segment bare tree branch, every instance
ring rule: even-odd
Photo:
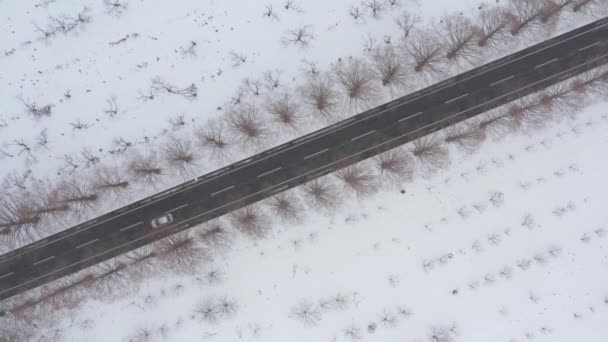
[[[233,239],[232,235],[225,226],[222,221],[218,219],[215,219],[204,223],[202,228],[198,235],[199,238],[202,242],[208,249],[223,252],[229,250]]]
[[[206,249],[196,243],[196,240],[187,232],[180,232],[161,240],[156,243],[159,259],[165,262],[168,268],[174,271],[186,273],[191,272],[202,262],[206,262],[211,260],[211,257]]]
[[[372,55],[373,65],[376,71],[377,77],[381,82],[382,86],[386,87],[393,98],[402,94],[409,86],[408,74],[406,69],[405,62],[401,56],[397,53],[392,45],[388,45],[374,50]]]
[[[209,119],[205,125],[196,129],[195,134],[201,147],[210,151],[213,157],[221,161],[222,160],[228,158],[230,153],[229,149],[233,142],[229,135],[225,133],[226,129],[223,120],[213,119]]]
[[[177,170],[180,175],[187,177],[193,174],[197,165],[198,156],[193,145],[191,140],[177,137],[169,137],[166,142],[164,149],[165,158],[169,167]]]
[[[131,159],[127,168],[134,178],[134,180],[150,184],[154,184],[158,182],[160,177],[164,174],[164,167],[160,158],[154,151],[150,150],[142,154],[141,152],[136,152]]]
[[[378,184],[373,174],[365,164],[360,162],[342,169],[336,172],[336,177],[343,182],[343,189],[348,192],[353,193],[359,198],[372,195],[378,191]]]
[[[309,107],[316,116],[322,119],[327,123],[331,123],[339,119],[341,114],[337,113],[340,97],[335,88],[335,83],[329,75],[318,75],[308,79],[305,85],[300,90],[300,94],[302,98],[302,103]]]
[[[308,201],[313,208],[321,210],[332,211],[338,207],[341,203],[336,187],[326,178],[318,178],[303,185],[302,190],[308,199]]]
[[[291,46],[296,46],[300,48],[307,48],[310,44],[315,38],[311,25],[306,25],[293,29],[287,30],[281,39],[282,45],[286,47]]]
[[[294,224],[301,223],[304,218],[304,208],[299,199],[295,194],[288,192],[281,192],[268,199],[267,204],[270,208],[271,215],[274,217],[278,217],[283,223],[290,223]]]
[[[451,15],[442,18],[439,24],[439,31],[442,38],[444,48],[446,55],[448,61],[462,67],[463,60],[471,64],[478,62],[481,58],[478,46],[475,42],[477,35],[477,30],[469,19],[460,15]]]
[[[426,81],[433,80],[441,76],[444,72],[441,65],[442,59],[445,55],[441,44],[437,36],[432,32],[424,30],[417,30],[411,38],[405,44],[405,50],[408,55],[412,59],[414,71],[423,77]]]
[[[265,121],[263,120],[262,116],[253,104],[237,106],[227,113],[226,119],[228,123],[228,129],[229,129],[234,141],[238,142],[243,148],[252,148],[256,150],[263,148],[271,137]]]
[[[405,181],[411,181],[413,178],[414,168],[413,170],[414,163],[413,156],[401,148],[396,148],[374,157],[374,163],[379,172],[381,179],[387,181],[392,184],[399,184]]]
[[[481,9],[476,19],[477,33],[477,45],[480,47],[484,47],[488,46],[494,48],[502,47],[509,39],[508,31],[509,27],[509,17],[507,16],[507,12],[504,7],[496,6]]]
[[[441,141],[429,136],[425,136],[413,142],[413,147],[411,151],[413,155],[418,161],[425,172],[431,173],[446,166],[449,162],[448,151],[442,146]]]
[[[162,92],[175,95],[179,95],[189,100],[193,100],[197,98],[197,88],[195,84],[192,84],[184,88],[180,88],[171,84],[170,84],[163,80],[159,77],[155,77],[152,81],[151,90],[154,92]]]
[[[288,129],[294,134],[299,132],[299,126],[300,122],[303,118],[301,111],[301,105],[293,98],[292,94],[284,93],[277,96],[268,97],[265,107],[267,111],[271,116],[278,129]]]
[[[372,69],[362,61],[357,59],[350,59],[337,65],[335,71],[336,78],[340,87],[346,98],[351,109],[360,110],[369,108],[379,96],[378,90],[374,83],[374,75]]]
[[[454,144],[463,149],[465,152],[470,153],[476,150],[483,141],[485,137],[484,131],[477,125],[454,125],[446,128],[445,131],[445,142],[449,144]]]
[[[401,15],[395,18],[395,22],[400,29],[402,34],[402,38],[408,38],[415,26],[421,22],[421,18],[414,14],[407,12],[403,12]]]
[[[255,204],[252,204],[231,213],[230,218],[233,227],[244,233],[249,237],[255,239],[259,239],[265,237],[270,231],[271,227],[271,223],[269,218],[259,206]]]

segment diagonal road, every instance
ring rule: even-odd
[[[416,139],[557,83],[601,65],[608,63],[608,17],[580,28],[393,101],[188,182],[8,253],[0,257],[0,300],[4,299],[119,255],[200,223],[217,217],[257,201]],[[153,229],[150,220],[169,212],[176,220],[169,225]]]

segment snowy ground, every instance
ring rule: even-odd
[[[148,277],[129,295],[114,301],[85,300],[80,307],[59,312],[59,320],[51,327],[41,326],[34,341],[287,341],[520,341],[601,341],[608,333],[605,323],[608,311],[608,218],[604,212],[607,161],[600,155],[608,143],[606,102],[591,107],[557,126],[529,135],[511,135],[500,141],[487,143],[472,156],[451,151],[451,166],[431,177],[419,177],[402,188],[387,188],[374,197],[359,201],[346,196],[346,206],[329,217],[312,213],[302,225],[285,227],[277,224],[268,238],[255,242],[237,234],[237,244],[210,264],[203,265],[191,276]],[[260,79],[266,71],[279,72],[284,89],[300,86],[308,60],[325,70],[341,56],[362,56],[370,37],[381,43],[386,38],[398,39],[400,32],[394,20],[403,10],[420,15],[424,26],[445,13],[464,11],[468,15],[477,12],[478,0],[401,1],[398,7],[385,6],[381,18],[357,22],[348,14],[355,1],[302,1],[287,10],[285,0],[250,3],[231,1],[130,1],[124,13],[108,13],[102,1],[45,0],[38,3],[0,1],[0,92],[3,100],[0,109],[0,177],[27,174],[28,182],[89,177],[93,170],[82,151],[97,156],[100,164],[125,164],[126,154],[108,152],[121,148],[117,138],[133,143],[129,151],[159,146],[145,141],[163,141],[167,135],[191,139],[193,128],[223,113],[245,78]],[[74,16],[85,8],[93,20],[74,32],[42,40],[32,24],[45,28],[50,16]],[[195,84],[198,96],[192,100],[160,93],[152,100],[143,100],[156,76],[182,87]],[[315,38],[307,49],[281,44],[287,30],[308,26]],[[114,201],[87,214],[91,216],[181,181],[172,174],[155,188],[142,187],[129,198]],[[52,105],[52,116],[36,119],[28,116],[21,100]],[[594,19],[582,15],[535,39],[539,40]],[[196,174],[215,169],[219,164],[202,154]],[[168,122],[183,114],[185,127]],[[302,128],[303,133],[321,125],[318,121]],[[222,303],[236,303],[232,310],[222,309]],[[246,101],[259,101],[245,91]],[[40,144],[45,130],[49,143]],[[509,52],[525,43],[514,42]],[[266,17],[267,5],[272,5],[272,14]],[[275,143],[293,136],[281,135]],[[22,140],[32,151],[23,151]],[[254,151],[240,151],[236,158]]]
[[[137,294],[110,304],[90,300],[57,326],[69,341],[134,341],[139,329],[152,331],[151,341],[285,341],[351,341],[347,331],[358,332],[364,341],[432,341],[428,335],[434,326],[454,330],[453,341],[602,341],[608,333],[605,323],[608,316],[608,217],[603,209],[608,198],[604,185],[608,164],[605,158],[598,158],[598,152],[608,147],[606,103],[586,109],[575,119],[531,136],[511,136],[503,141],[487,143],[478,154],[453,158],[453,166],[429,180],[420,180],[406,186],[406,195],[395,189],[384,191],[372,199],[353,201],[333,217],[310,217],[304,225],[283,229],[277,227],[271,237],[256,243],[243,239],[224,257],[200,269],[194,276],[182,277],[170,276],[143,283]],[[210,302],[215,309],[225,297],[239,304],[234,313],[225,317],[220,314],[205,318],[197,309]],[[311,313],[308,323],[298,318],[293,309],[306,302],[310,303]],[[212,271],[220,271],[221,278],[209,282]]]

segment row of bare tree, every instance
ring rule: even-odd
[[[501,138],[507,133],[515,131],[530,131],[540,128],[549,123],[575,114],[580,108],[599,95],[604,96],[608,93],[608,68],[599,68],[568,81],[504,106],[482,116],[448,128],[442,132],[414,141],[409,147],[400,147],[340,170],[334,174],[311,181],[299,188],[277,194],[257,204],[253,204],[229,214],[225,218],[209,221],[192,231],[179,233],[75,275],[58,280],[39,289],[16,297],[5,303],[3,308],[23,326],[37,322],[43,317],[52,321],[61,310],[75,307],[85,298],[92,296],[99,299],[108,299],[124,295],[134,290],[138,279],[163,271],[190,273],[197,270],[200,265],[211,261],[213,257],[228,251],[237,231],[253,239],[263,239],[271,230],[273,223],[296,224],[305,220],[307,210],[319,210],[330,215],[341,205],[344,192],[360,197],[368,196],[376,192],[383,185],[394,186],[413,179],[416,168],[424,176],[446,166],[449,162],[448,145],[457,146],[467,153],[473,152],[486,137]],[[68,197],[62,197],[62,193],[50,196],[54,192],[40,190],[44,195],[57,199],[38,202],[28,210],[28,214],[50,215],[70,209],[73,202],[92,200],[93,195],[77,190],[71,190]],[[19,202],[15,201],[6,208],[19,208]]]

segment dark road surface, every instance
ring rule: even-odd
[[[608,62],[608,18],[606,18],[485,65],[294,140],[181,185],[13,251],[0,257],[0,300],[4,299],[140,247],[179,231],[211,219],[385,151],[537,91]],[[151,227],[150,220],[170,212],[176,220],[169,225],[156,228]]]

